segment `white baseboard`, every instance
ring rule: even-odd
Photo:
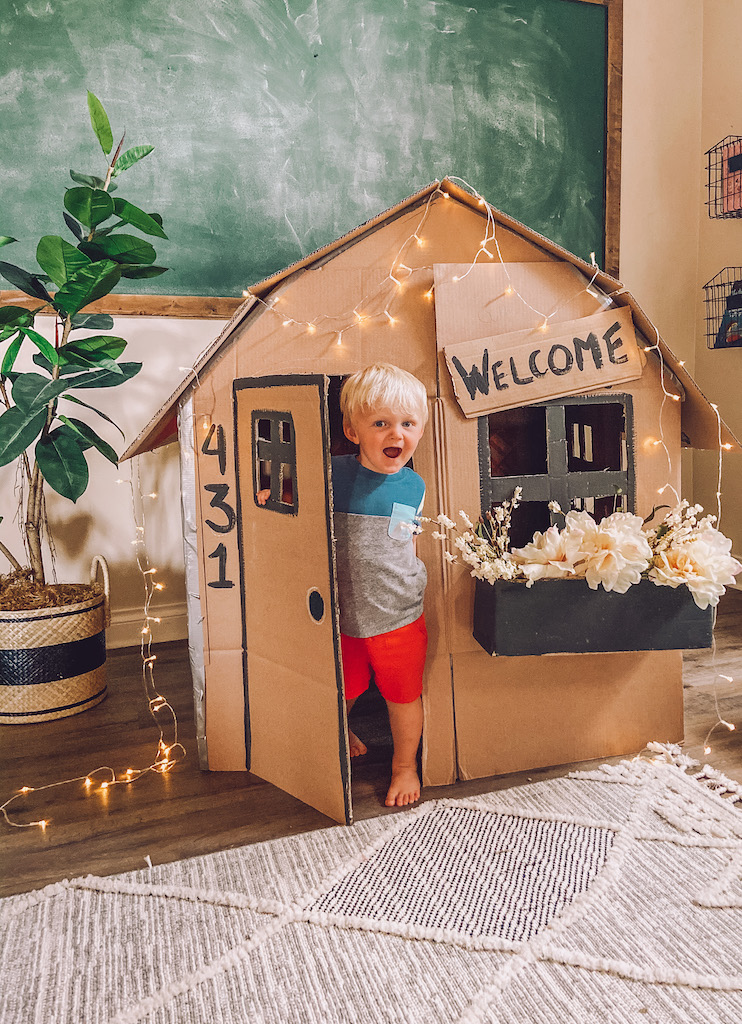
[[[141,645],[144,618],[142,606],[112,610],[111,624],[106,631],[106,645],[108,649],[114,649]],[[161,621],[157,623],[151,623],[153,642],[179,640],[187,638],[188,632],[186,606],[184,602],[165,605],[158,602],[156,612]]]

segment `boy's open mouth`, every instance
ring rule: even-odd
[[[383,450],[385,455],[391,459],[396,459],[402,452],[402,447],[388,447]]]

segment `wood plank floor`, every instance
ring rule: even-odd
[[[166,776],[149,774],[133,785],[87,795],[80,783],[31,794],[11,807],[13,820],[50,819],[48,830],[11,828],[0,820],[0,896],[27,891],[61,879],[90,873],[105,875],[143,867],[147,856],[155,864],[326,827],[329,819],[248,773],[201,773],[197,761],[186,642],[157,645],[157,685],[175,707],[188,757]],[[158,736],[143,696],[139,649],[125,649],[109,654],[109,696],[101,705],[81,715],[53,722],[0,728],[0,804],[24,785],[33,787],[84,774],[103,764],[121,771],[130,766],[145,766],[153,759]],[[693,652],[685,657],[686,752],[742,783],[742,592],[728,591],[719,605],[715,651]],[[354,709],[354,728],[375,741],[364,761],[354,764],[353,801],[357,820],[391,812],[382,805],[388,779],[390,746],[373,699]],[[461,797],[567,774],[574,764],[424,790],[423,798]],[[717,721],[717,704],[722,716],[739,727],[736,732],[717,725],[710,738],[711,755],[703,755],[704,738]],[[719,674],[734,680],[715,679]]]

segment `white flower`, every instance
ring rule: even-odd
[[[467,529],[473,529],[474,525],[472,521],[468,516],[464,510],[459,510],[459,514]]]
[[[575,575],[575,563],[581,556],[581,530],[565,530],[560,532],[556,526],[551,526],[544,533],[536,532],[532,541],[524,547],[513,549],[512,556],[530,582],[544,578],[562,578]]]
[[[625,512],[617,512],[604,518],[598,525],[587,512],[569,512],[566,517],[566,532],[577,530],[581,535],[581,561],[577,568],[579,575],[583,573],[590,588],[596,590],[601,584],[605,590],[625,593],[632,584],[639,582],[642,572],[647,569],[652,557],[652,551],[646,537],[642,531],[643,523],[641,517]]]
[[[452,563],[456,561],[456,556],[455,556],[450,552],[445,550],[444,555],[445,559],[449,562]]]
[[[441,525],[448,529],[455,529],[456,523],[444,514],[444,513],[440,513],[437,517],[437,522]]]
[[[742,565],[731,556],[731,541],[714,528],[709,525],[687,540],[656,553],[649,575],[656,584],[676,587],[683,584],[687,585],[698,607],[704,609],[717,604],[727,585],[733,584],[735,576],[742,570]]]
[[[432,538],[439,540],[446,540],[445,536],[442,532],[434,531],[431,534]]]
[[[557,501],[551,500],[548,504],[549,510],[553,513],[561,513],[562,511],[561,507]]]

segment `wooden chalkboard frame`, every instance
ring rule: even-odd
[[[562,0],[566,3],[588,3],[605,7],[607,12],[606,88],[606,141],[604,209],[605,213],[605,271],[615,278],[619,278],[619,240],[621,156],[623,37],[623,0]],[[88,307],[89,311],[124,316],[158,316],[186,319],[228,319],[244,301],[244,297],[182,296],[122,294],[109,295]],[[0,302],[33,306],[37,300],[30,299],[20,291],[0,291]]]

